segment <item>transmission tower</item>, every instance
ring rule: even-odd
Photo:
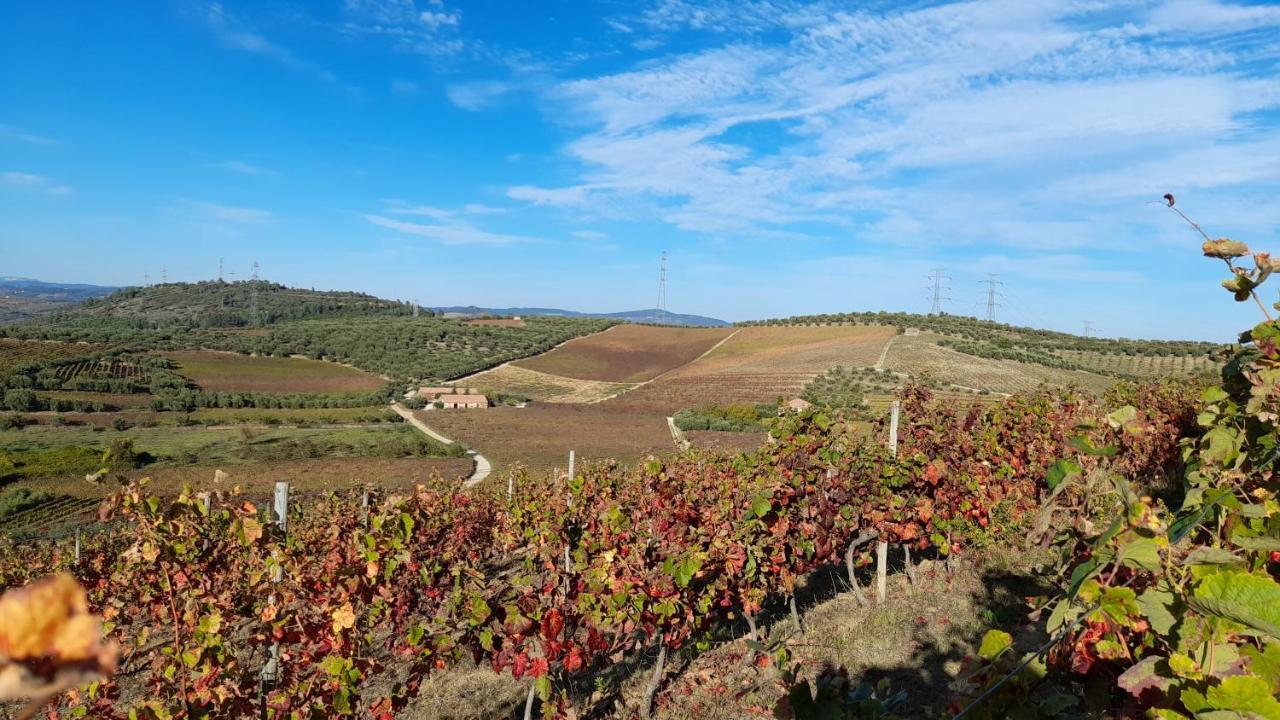
[[[658,290],[658,296],[656,308],[659,311],[665,311],[667,303],[666,289],[667,287],[667,255],[665,250],[661,252],[660,260]]]
[[[219,282],[223,282],[224,271],[224,265],[223,258],[220,257],[219,260],[218,274],[217,278]]]
[[[144,268],[144,287],[149,287],[149,274]]]
[[[931,295],[931,307],[930,314],[936,315],[942,313],[942,301],[952,301],[949,296],[943,295],[952,289],[943,282],[953,280],[950,276],[946,275],[943,268],[937,268],[927,277],[931,284],[925,288]]]
[[[1091,333],[1094,328],[1094,322],[1086,320],[1083,323],[1083,336],[1087,338],[1091,336]]]
[[[988,273],[988,279],[980,281],[988,286],[986,294],[986,320],[994,323],[995,317],[995,308],[1004,306],[996,301],[997,296],[1003,297],[1003,293],[998,292],[997,287],[1005,284],[998,280],[998,274],[992,273]]]
[[[161,284],[167,284],[167,268],[162,266],[161,275]]]
[[[259,263],[255,260],[252,267],[252,280],[254,281],[251,285],[250,310],[251,322],[256,325],[260,324],[258,313],[258,285],[256,281],[259,279]]]
[[[419,315],[419,311],[420,307],[417,299],[415,298],[413,302],[413,317],[418,319]]]

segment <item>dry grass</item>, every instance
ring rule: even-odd
[[[601,405],[535,404],[524,408],[498,407],[486,410],[418,413],[420,418],[435,430],[481,453],[494,463],[495,476],[521,462],[533,472],[542,473],[554,467],[565,468],[569,450],[574,450],[581,461],[613,459],[623,462],[634,462],[650,451],[672,452],[674,445],[664,416],[615,413]]]
[[[1013,393],[1035,389],[1042,384],[1061,386],[1076,385],[1087,390],[1102,391],[1114,384],[1114,379],[1087,372],[1065,370],[1014,361],[980,358],[935,345],[936,336],[922,334],[917,336],[897,338],[890,349],[884,366],[891,370],[918,376],[926,375],[941,382],[1002,393]]]
[[[526,396],[535,401],[559,403],[585,403],[600,400],[632,387],[626,383],[614,383],[590,380],[581,380],[554,375],[509,364],[467,378],[468,384],[477,387],[483,393],[500,392]]]
[[[574,339],[551,351],[516,363],[521,367],[570,378],[619,383],[643,382],[694,360],[734,331],[727,328],[685,328],[618,325],[605,332]]]
[[[164,356],[175,362],[179,372],[205,390],[234,392],[303,393],[339,393],[377,390],[387,384],[384,379],[357,369],[335,363],[299,358],[260,357],[224,352],[202,351],[164,353]]]

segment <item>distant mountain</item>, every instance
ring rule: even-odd
[[[551,308],[522,307],[506,308],[486,308],[474,306],[433,307],[435,312],[450,316],[480,316],[484,315],[505,316],[552,316],[617,319],[627,322],[704,327],[721,327],[731,325],[727,322],[719,319],[697,315],[672,313],[668,311],[656,309],[637,310],[609,313],[591,313]]]
[[[117,290],[113,287],[74,283],[54,283],[28,278],[7,276],[0,278],[0,324],[13,323],[63,310],[89,299],[103,297]]]

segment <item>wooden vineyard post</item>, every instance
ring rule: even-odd
[[[884,541],[880,541],[877,545],[877,599],[878,603],[884,603],[886,598],[887,582],[887,565],[888,543]]]
[[[369,526],[368,510],[369,506],[369,490],[366,486],[362,492],[361,506],[362,514],[362,526],[367,529]]]
[[[81,529],[77,526],[75,533],[74,560],[75,565],[79,566],[81,558]]]
[[[287,519],[288,507],[289,485],[287,482],[277,482],[275,486],[273,502],[274,522],[278,527],[282,535],[287,534]]]
[[[567,537],[564,552],[565,591],[566,598],[568,599],[571,568],[571,560],[569,542]],[[575,469],[575,451],[569,450],[568,479],[569,484],[572,485]],[[571,509],[573,506],[573,495],[571,490],[568,499],[568,504]]]
[[[898,430],[900,414],[900,400],[893,400],[891,408],[891,412],[889,432],[889,448],[892,456],[896,458],[897,454],[898,436]]]
[[[279,676],[280,654],[279,642],[274,642],[271,647],[268,658],[263,667],[260,679],[260,717],[264,720],[268,719],[268,707],[267,698],[269,689]],[[279,531],[282,541],[287,537],[287,526],[289,486],[288,482],[276,482],[273,500],[273,520]],[[282,579],[282,570],[278,563],[273,572],[272,583],[279,583]],[[269,596],[269,603],[274,604],[276,599],[274,593]],[[278,557],[273,550],[273,558]]]
[[[886,541],[882,540],[877,544],[877,601],[881,603],[885,602],[887,587],[887,567],[888,545]],[[891,406],[891,411],[889,433],[889,449],[892,456],[897,458],[898,432],[901,405],[899,400],[894,400]]]

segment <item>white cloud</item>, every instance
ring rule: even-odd
[[[772,0],[698,3],[662,0],[619,24],[663,33],[706,32],[720,44],[605,76],[565,81],[548,94],[555,112],[576,135],[563,149],[579,166],[567,183],[508,187],[510,199],[589,212],[620,208],[696,232],[776,237],[800,227],[861,242],[995,244],[1046,249],[1096,248],[1121,229],[1115,194],[1103,208],[1096,194],[1123,188],[1127,198],[1182,180],[1207,189],[1252,180],[1276,183],[1276,152],[1265,117],[1280,108],[1280,80],[1247,62],[1280,57],[1280,15],[1274,7],[1189,0],[1100,3],[1083,0],[980,0],[879,11],[850,11],[847,5]]]
[[[188,205],[210,218],[220,221],[239,224],[264,224],[270,222],[273,218],[273,213],[266,210],[225,205],[205,201],[191,200]]]
[[[62,146],[63,142],[59,140],[24,131],[12,126],[0,124],[0,138],[28,144],[55,147]]]
[[[446,95],[451,102],[461,108],[471,111],[479,111],[494,107],[502,98],[513,90],[514,86],[510,83],[498,81],[484,81],[480,82],[459,83],[450,85],[446,88]]]
[[[50,178],[39,175],[16,171],[0,172],[0,184],[10,187],[41,192],[54,195],[71,195],[74,191],[72,187],[58,183]]]
[[[390,40],[394,48],[404,51],[435,56],[455,55],[463,50],[465,46],[462,40],[452,36],[461,28],[463,11],[447,7],[442,0],[428,0],[422,8],[413,0],[346,0],[344,7],[348,20],[340,28],[348,34],[382,37]]]
[[[277,171],[243,162],[238,160],[230,160],[208,164],[210,168],[223,170],[244,175],[264,177],[274,177],[280,175]]]
[[[571,235],[577,238],[589,240],[604,240],[608,238],[607,234],[601,232],[589,230],[579,230],[571,232]]]
[[[408,235],[425,238],[447,245],[487,245],[502,246],[516,244],[542,242],[538,239],[532,237],[489,232],[478,228],[464,221],[452,221],[440,224],[425,224],[402,221],[378,215],[365,215],[365,219],[372,224]]]
[[[442,220],[462,215],[496,215],[508,213],[510,208],[493,207],[478,203],[466,203],[459,209],[454,210],[419,204],[413,204],[401,199],[392,198],[383,200],[386,210],[392,214],[424,216]]]

